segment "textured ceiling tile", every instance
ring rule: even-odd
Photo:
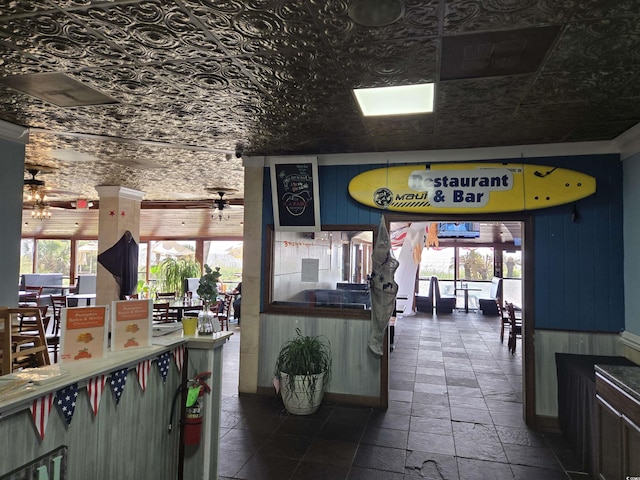
[[[245,154],[270,155],[464,148],[611,139],[640,121],[640,2],[632,0],[404,0],[405,14],[398,22],[377,29],[356,25],[347,15],[352,0],[13,0],[0,3],[0,78],[31,73],[63,73],[117,100],[119,104],[100,107],[60,108],[0,85],[0,119],[31,128],[26,162],[60,167],[46,176],[47,186],[96,199],[95,184],[111,181],[147,192],[148,199],[210,198],[205,186],[232,186],[242,199],[242,166],[233,153],[240,144]],[[440,49],[450,35],[503,32],[536,26],[557,26],[561,31],[541,68],[531,74],[488,77],[457,81],[442,81]],[[435,113],[425,116],[364,119],[354,99],[351,88],[418,83],[436,81]],[[70,150],[93,159],[82,164],[66,162]]]
[[[482,115],[501,109],[513,111],[527,92],[534,77],[533,75],[517,75],[505,77],[494,77],[478,79],[457,80],[440,82],[437,93],[436,108],[438,112],[446,112],[453,115],[468,116]]]
[[[0,3],[0,24],[5,19],[13,15],[17,15],[32,14],[36,12],[40,12],[54,9],[46,0],[37,1],[35,0],[14,0],[12,1],[4,1]]]
[[[348,8],[353,1],[339,0],[310,0],[309,4],[315,18],[321,30],[329,43],[335,46],[346,45],[411,38],[436,36],[438,32],[438,1],[405,0],[405,13],[402,19],[390,25],[375,28],[358,25],[348,17]]]
[[[67,138],[63,147],[104,160],[86,162],[75,162],[72,175],[74,184],[82,187],[77,193],[88,198],[96,198],[95,184],[118,185],[145,191],[145,200],[156,200],[166,198],[166,185],[171,183],[173,191],[188,192],[193,199],[203,199],[211,196],[204,188],[214,185],[223,185],[242,189],[243,179],[243,170],[240,159],[234,158],[227,160],[224,155],[180,149],[171,149],[168,156],[165,149],[144,145],[131,145],[113,142],[83,141]],[[35,135],[29,148],[36,156],[38,151],[50,149],[54,145],[59,145],[59,141],[48,135]],[[62,169],[46,174],[45,180],[55,183],[66,183],[64,177],[69,172]],[[154,158],[155,168],[144,168],[144,177],[140,176],[139,168],[125,166],[121,163],[147,165],[150,158]],[[110,158],[118,158],[120,163],[105,160]]]
[[[74,17],[88,25],[89,27],[112,41],[117,49],[123,51],[136,63],[164,62],[178,59],[199,58],[205,49],[209,55],[220,52],[215,41],[198,27],[187,14],[175,5],[159,0],[146,0],[138,4],[108,5],[101,8],[92,8],[85,11],[73,12]]]
[[[638,88],[628,82],[634,77],[633,72],[624,66],[619,66],[614,68],[598,71],[591,70],[566,72],[566,71],[544,73],[537,78],[527,96],[523,101],[524,104],[533,103],[553,103],[579,101],[596,100],[607,98],[613,93],[623,96],[632,96],[633,92],[638,93]]]
[[[582,19],[589,19],[616,16],[627,16],[631,15],[640,16],[640,2],[633,0],[580,0],[575,6],[571,20]]]
[[[350,88],[379,87],[393,85],[409,85],[419,83],[434,82],[437,72],[437,55],[438,41],[431,39],[408,39],[403,41],[394,41],[383,43],[357,44],[342,47],[336,50],[338,63],[346,78],[346,83]]]
[[[567,141],[577,142],[582,141],[610,140],[616,137],[621,133],[638,124],[637,121],[628,121],[626,122],[616,122],[598,123],[596,122],[591,124],[583,123],[573,131],[571,135],[567,137]]]
[[[401,145],[403,150],[409,151],[424,150],[430,150],[436,147],[436,139],[434,135],[428,132],[426,132],[419,134],[404,134],[402,133],[397,135],[389,131],[387,135],[375,137],[374,141],[376,147],[374,151],[387,152],[397,150],[399,145]]]
[[[418,136],[423,135],[433,134],[435,126],[435,116],[432,114],[419,114],[417,115],[403,116],[372,117],[365,120],[366,127],[370,135],[374,138],[387,135],[387,136],[396,135],[400,137],[404,136],[407,137],[414,135]]]
[[[14,48],[22,50],[40,63],[45,69],[54,70],[74,70],[83,67],[90,67],[114,65],[121,63],[125,60],[125,55],[121,52],[113,50],[103,39],[80,22],[63,13],[57,12],[29,17],[23,17],[15,18],[5,23],[0,23],[0,33],[7,38],[7,42]]]
[[[640,64],[640,17],[607,19],[568,24],[559,41],[556,48],[552,51],[542,70],[547,72],[562,71],[574,71],[594,68],[594,66],[617,65]]]
[[[528,27],[535,27],[552,24],[557,24],[565,21],[570,12],[574,2],[570,0],[523,0],[519,1],[491,0],[445,0],[444,34],[448,35],[458,33],[494,30],[510,30]]]

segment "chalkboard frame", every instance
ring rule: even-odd
[[[305,232],[321,232],[317,157],[288,157],[275,159],[270,166],[273,213],[274,213],[274,228],[278,231]],[[302,208],[302,212],[298,214],[292,213],[290,208],[286,206],[286,195],[290,198],[303,199],[307,202]],[[301,180],[302,185],[298,185],[302,190],[290,189],[287,184],[283,183],[282,178],[287,178],[296,175],[309,180]]]

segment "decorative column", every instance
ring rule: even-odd
[[[112,247],[127,231],[131,232],[134,240],[139,244],[140,236],[140,213],[141,203],[144,193],[139,191],[119,186],[95,186],[100,198],[99,199],[98,251],[99,254]],[[119,300],[119,286],[111,273],[98,263],[96,286],[96,305],[110,305],[112,301]]]
[[[0,235],[0,286],[0,305],[17,306],[18,302],[18,281],[20,273],[20,252],[22,221],[22,203],[24,172],[25,146],[28,141],[28,129],[0,120],[0,163],[2,170],[0,177],[0,214],[2,218],[2,235]]]
[[[261,255],[249,255],[248,252],[261,252],[263,243],[262,232],[263,186],[264,164],[260,159],[253,162],[243,159],[245,168],[244,187],[245,196],[244,203],[244,215],[243,246],[245,254],[243,258],[242,287],[242,334],[240,339],[239,386],[239,391],[243,393],[257,393],[258,383],[260,324],[260,294],[263,283],[261,275]]]

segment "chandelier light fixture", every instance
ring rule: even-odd
[[[42,220],[51,218],[50,205],[46,196],[44,185],[44,181],[35,178],[40,171],[36,169],[29,169],[28,171],[31,176],[31,179],[25,179],[24,183],[27,188],[27,200],[31,205],[31,217],[34,219]]]
[[[36,185],[29,185],[29,192],[27,198],[31,205],[32,209],[31,214],[31,218],[42,220],[51,218],[50,205],[47,200],[47,198],[43,188]]]

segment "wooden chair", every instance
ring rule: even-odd
[[[40,298],[42,294],[43,286],[25,286],[25,293],[21,297],[19,305],[21,307],[36,307],[40,305]]]
[[[47,337],[47,342],[49,346],[49,351],[54,353],[54,363],[57,363],[58,359],[58,354],[60,342],[60,326],[62,309],[68,307],[68,301],[66,295],[51,295],[50,297],[53,310],[53,322],[51,325],[51,329],[47,329],[48,332]]]
[[[175,300],[176,296],[176,292],[157,292],[156,295],[156,299],[161,300]]]
[[[170,303],[176,299],[176,291],[173,292],[156,292],[156,299],[158,304],[166,302],[167,306],[166,308],[163,304],[160,308],[166,320],[165,321],[178,321],[178,311],[171,308]]]
[[[153,321],[159,322],[163,322],[167,323],[171,321],[170,316],[169,302],[154,302],[153,307]]]
[[[17,367],[33,367],[49,365],[50,361],[48,353],[44,327],[40,309],[36,307],[26,307],[12,308],[0,307],[0,323],[2,330],[0,334],[0,345],[1,351],[0,356],[3,375],[10,373]],[[36,327],[35,333],[19,332],[21,318],[29,318],[29,322],[33,321]]]
[[[38,330],[38,322],[34,317],[20,316],[19,334],[20,333],[35,334]],[[46,327],[51,317],[47,315],[49,305],[37,306],[40,310],[42,321],[46,333]]]
[[[505,326],[508,326],[510,323],[509,315],[506,309],[499,300],[496,300],[496,304],[500,318],[501,322],[500,335],[500,340],[502,344],[504,339]]]
[[[220,303],[218,312],[215,314],[218,319],[222,330],[229,330],[229,315],[231,304],[233,300],[233,295],[229,294],[225,294],[224,299]]]
[[[507,303],[506,305],[509,319],[510,331],[509,330],[508,348],[512,355],[515,353],[516,347],[517,337],[522,337],[522,321],[517,319],[514,307],[512,303]]]

